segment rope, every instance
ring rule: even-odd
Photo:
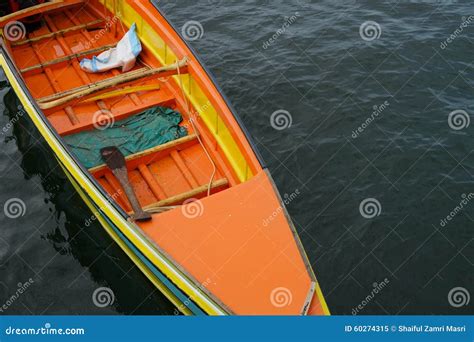
[[[214,162],[204,144],[201,139],[199,132],[196,127],[194,123],[194,118],[191,114],[189,104],[186,96],[185,95],[184,89],[180,72],[180,68],[177,60],[176,62],[177,68],[177,72],[179,80],[181,90],[186,106],[186,110],[189,117],[189,120],[192,126],[198,140],[203,149],[213,168],[213,171],[210,178],[208,186],[207,195],[208,196],[210,196],[211,189],[212,187],[212,183],[216,173],[216,166]]]

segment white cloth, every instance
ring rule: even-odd
[[[142,50],[140,42],[136,33],[136,24],[133,24],[130,29],[119,42],[116,47],[103,52],[97,56],[95,56],[91,59],[84,58],[80,63],[81,69],[90,73],[95,73],[107,71],[118,67],[122,67],[122,72],[126,72],[134,67],[136,60],[136,58]]]

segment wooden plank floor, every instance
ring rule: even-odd
[[[85,129],[91,129],[96,124],[94,116],[98,111],[104,111],[113,116],[113,120],[119,120],[150,107],[160,105],[172,107],[175,101],[173,96],[166,87],[160,87],[156,90],[129,94],[119,97],[96,101],[91,103],[72,103],[68,107],[45,110],[47,116],[60,135],[72,134]],[[120,24],[117,28],[118,36],[114,35],[116,29],[103,30],[104,22],[102,26],[91,28],[84,28],[37,41],[12,47],[14,59],[21,70],[45,62],[106,45],[115,45],[124,33]],[[33,96],[37,99],[71,89],[116,76],[122,74],[118,69],[96,74],[87,73],[80,68],[80,57],[24,73],[24,78]],[[96,22],[102,18],[94,17],[90,12],[83,10],[76,12],[69,10],[60,13],[48,14],[44,15],[44,25],[39,29],[29,34],[28,39]],[[138,80],[131,85],[160,84],[160,80],[152,80],[144,81]],[[137,63],[133,70],[144,68],[143,64]]]
[[[146,206],[156,203],[181,194],[186,193],[208,184],[212,173],[212,166],[206,156],[200,144],[195,140],[193,144],[187,144],[184,149],[177,147],[167,151],[166,155],[158,154],[155,159],[145,158],[142,157],[138,162],[129,165],[128,175],[133,188],[141,205]],[[109,194],[113,198],[117,199],[118,203],[125,211],[130,212],[132,209],[130,204],[126,198],[123,189],[109,170],[105,169],[92,173]],[[214,181],[224,178],[223,173],[217,169]],[[192,197],[200,198],[207,193],[203,192]],[[215,190],[221,190],[228,187],[227,183]]]
[[[23,73],[26,83],[35,99],[39,99],[123,74],[118,69],[96,74],[84,72],[80,67],[80,60],[85,56],[73,56],[79,53],[117,43],[124,33],[120,24],[105,31],[99,22],[101,18],[95,16],[92,11],[80,10],[68,10],[61,13],[44,14],[44,25],[39,29],[29,34],[27,38],[48,37],[43,39],[25,42],[16,46],[12,46],[14,59],[20,69],[31,68]],[[206,195],[197,191],[209,183],[213,168],[197,138],[193,138],[178,146],[146,155],[127,162],[131,184],[142,207],[173,198],[184,198],[182,194],[193,193],[198,197]],[[182,102],[176,101],[177,91],[171,91],[167,79],[157,78],[145,80],[137,80],[127,86],[148,85],[157,85],[156,89],[88,102],[72,101],[67,106],[44,110],[47,117],[59,134],[63,136],[98,127],[98,118],[104,119],[104,115],[110,117],[105,119],[106,123],[120,120],[154,106],[164,106],[177,110],[182,110]],[[109,194],[127,212],[131,211],[131,206],[119,182],[107,168],[101,168],[90,171]],[[213,180],[222,182],[214,191],[222,190],[235,183],[235,178],[230,174],[217,151],[210,151],[211,155],[215,158],[217,171]],[[143,63],[139,61],[131,71],[145,68],[162,66],[154,59],[148,60],[146,56],[150,56],[145,49],[141,54],[147,62]],[[189,134],[193,135],[192,126],[185,116],[182,124],[187,126]],[[38,64],[43,64],[56,59],[61,60],[38,68]],[[201,139],[209,143],[209,136],[203,132]],[[66,33],[53,34],[59,31]]]

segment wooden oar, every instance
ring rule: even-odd
[[[25,45],[31,43],[33,43],[67,33],[76,31],[84,29],[90,29],[99,25],[103,23],[103,20],[99,19],[89,23],[70,27],[68,28],[59,30],[42,35],[27,39],[19,41],[13,42],[12,43],[13,46],[18,46]]]
[[[128,87],[121,89],[114,90],[100,95],[89,98],[87,98],[78,102],[84,103],[88,103],[100,100],[121,96],[132,93],[148,91],[157,90],[161,89],[159,84],[152,84],[150,85],[136,86],[132,87]]]
[[[118,180],[123,188],[131,204],[134,214],[132,218],[137,221],[146,221],[151,219],[151,215],[143,210],[139,203],[135,193],[130,183],[127,170],[124,156],[116,146],[108,146],[110,147],[105,147],[100,150],[101,156],[106,164],[111,170],[114,175]]]
[[[65,56],[42,63],[33,65],[28,67],[26,67],[20,70],[23,73],[30,71],[39,69],[56,64],[67,61],[84,56],[104,51],[115,47],[117,45],[115,44],[111,44],[109,45],[105,45],[97,48],[86,50],[80,52]]]
[[[100,81],[93,83],[84,85],[70,89],[57,93],[40,98],[36,100],[40,104],[44,103],[48,103],[54,100],[60,99],[68,95],[74,94],[84,90],[89,89]],[[140,74],[147,70],[151,70],[147,67],[139,69],[122,74],[109,78],[105,79],[99,82],[104,82],[104,81],[116,79],[117,77],[121,78],[126,75],[133,75]]]

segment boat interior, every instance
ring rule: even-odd
[[[223,119],[223,108],[217,109],[215,103],[225,101],[208,96],[197,105],[187,97],[197,93],[197,83],[185,61],[196,57],[173,54],[166,43],[153,33],[153,27],[147,27],[137,10],[141,2],[118,1],[123,8],[112,13],[116,1],[91,1],[70,0],[67,5],[42,11],[38,27],[28,28],[25,36],[17,40],[4,39],[5,45],[32,96],[56,131],[64,140],[73,135],[95,130],[106,120],[115,122],[134,117],[152,107],[166,107],[182,114],[180,126],[186,128],[187,135],[126,155],[126,166],[130,183],[141,207],[152,214],[152,220],[136,223],[138,227],[206,292],[223,305],[229,313],[248,314],[305,314],[311,301],[310,313],[323,314],[323,307],[314,293],[315,279],[291,222],[281,206],[281,200],[268,172],[262,168],[239,126]],[[142,50],[133,69],[124,72],[119,68],[99,73],[89,73],[81,69],[81,60],[98,54],[116,45],[136,19],[140,40],[147,34],[152,38],[142,42]],[[102,164],[88,168],[90,173],[123,211],[132,214],[133,205],[117,178],[108,166]],[[283,285],[285,289],[291,290],[291,303],[285,306],[275,305],[267,298]],[[190,213],[191,222],[178,207],[195,199],[202,199],[201,214]],[[227,151],[223,139],[234,139]],[[87,92],[99,84],[100,91]],[[272,229],[266,229],[265,220],[269,220]],[[240,156],[236,163],[231,156]],[[86,95],[77,97],[83,90]],[[152,71],[161,68],[157,74]]]
[[[180,125],[187,128],[188,134],[178,139],[127,156],[127,165],[130,182],[142,207],[146,208],[176,205],[190,199],[207,195],[208,190],[214,193],[235,185],[239,182],[235,173],[218,150],[212,136],[198,120],[190,123],[192,113],[197,113],[190,103],[184,99],[178,83],[171,76],[179,73],[186,74],[186,66],[155,77],[145,76],[91,96],[72,100],[61,105],[42,109],[49,121],[59,135],[63,137],[87,130],[94,130],[99,125],[122,120],[152,107],[159,106],[170,108],[182,114],[183,120]],[[116,45],[128,30],[120,20],[111,20],[111,14],[88,5],[79,5],[43,14],[41,25],[23,39],[12,42],[6,40],[14,60],[35,100],[40,104],[49,102],[76,91],[105,80],[111,80],[124,75],[119,68],[100,73],[88,73],[80,68],[81,59],[95,55]],[[124,211],[130,213],[132,208],[120,184],[105,165],[99,165],[88,170]],[[126,75],[141,74],[145,71],[163,66],[145,46],[134,67]],[[109,95],[112,89],[116,92]]]

